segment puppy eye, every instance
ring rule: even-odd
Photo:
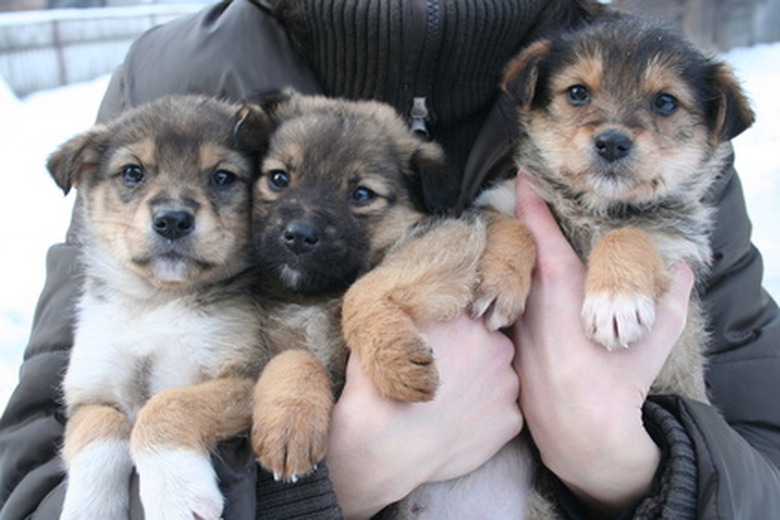
[[[569,103],[573,106],[582,106],[587,104],[590,100],[590,93],[587,87],[580,85],[575,85],[568,88],[566,94],[566,98]]]
[[[350,202],[355,205],[360,206],[369,204],[377,198],[377,194],[372,190],[363,186],[358,186],[351,192],[350,197]]]
[[[268,173],[268,184],[273,190],[277,191],[281,191],[288,187],[290,180],[289,174],[283,170],[273,170]]]
[[[233,173],[229,171],[223,170],[218,170],[213,172],[210,179],[211,184],[217,187],[223,188],[231,185],[237,180],[237,176]]]
[[[143,182],[145,175],[144,169],[138,165],[131,164],[123,166],[122,171],[122,177],[124,182],[126,186],[131,187],[135,187],[139,185]]]
[[[660,93],[653,99],[653,109],[659,114],[663,116],[669,116],[676,112],[679,107],[679,100],[674,96],[667,93]]]

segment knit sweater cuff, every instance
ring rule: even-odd
[[[663,461],[656,475],[654,488],[652,492],[639,502],[633,514],[625,517],[636,519],[668,519],[683,520],[696,518],[697,496],[697,479],[698,475],[695,451],[691,440],[682,425],[673,414],[659,404],[648,400],[643,409],[643,416],[646,428],[653,439],[663,451]]]
[[[330,482],[327,470],[324,464],[320,464],[317,470],[312,474],[302,478],[295,483],[276,482],[270,473],[262,470],[258,471],[257,480],[257,486],[256,518],[285,520],[289,519],[334,520],[343,518]]]
[[[647,401],[643,409],[643,418],[647,431],[662,451],[662,460],[656,473],[651,491],[619,516],[617,520],[687,520],[696,518],[697,490],[697,479],[698,475],[695,452],[692,442],[681,424],[672,413],[656,402]],[[542,479],[542,485],[555,499],[562,518],[573,519],[590,518],[584,506],[549,470],[545,470]]]

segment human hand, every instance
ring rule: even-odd
[[[518,351],[514,362],[521,381],[520,402],[524,417],[545,464],[578,496],[596,511],[609,514],[618,512],[648,491],[660,460],[660,451],[643,427],[641,410],[650,388],[684,327],[688,300],[693,282],[692,270],[681,263],[672,267],[672,288],[657,304],[655,324],[645,336],[628,348],[610,352],[585,336],[580,316],[584,294],[585,268],[561,232],[543,200],[536,194],[528,179],[521,175],[517,184],[517,215],[526,223],[535,239],[538,258],[526,311],[512,332]]]
[[[402,498],[423,483],[451,479],[476,469],[519,433],[523,423],[517,402],[519,381],[512,365],[514,348],[510,340],[500,332],[489,332],[482,320],[472,320],[463,315],[450,322],[429,324],[420,328],[434,350],[441,383],[434,400],[422,403],[405,403],[384,399],[363,372],[358,355],[353,351],[348,362],[345,387],[332,413],[329,450],[326,458],[331,479],[342,510],[347,518],[367,518],[385,506]]]

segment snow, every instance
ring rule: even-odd
[[[0,139],[8,183],[0,193],[0,243],[4,244],[3,267],[0,272],[0,409],[4,408],[17,381],[17,372],[28,336],[36,302],[44,281],[46,251],[51,244],[62,241],[68,226],[74,195],[64,197],[45,170],[45,159],[60,143],[91,126],[109,78],[103,76],[95,81],[37,93],[19,101],[0,79]],[[765,256],[765,285],[773,296],[780,296],[780,242],[776,220],[780,214],[780,155],[772,147],[780,145],[780,97],[775,95],[774,87],[780,83],[780,43],[733,50],[723,56],[735,68],[751,98],[758,117],[756,124],[733,142],[737,152],[737,167],[743,182],[749,213],[754,224],[753,240]]]

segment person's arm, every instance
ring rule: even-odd
[[[537,243],[538,258],[526,311],[515,327],[514,336],[518,351],[515,362],[521,381],[521,407],[544,464],[578,497],[593,510],[610,517],[648,492],[661,459],[661,451],[643,425],[642,408],[651,386],[683,328],[688,296],[692,287],[693,275],[688,266],[675,266],[672,289],[659,301],[655,326],[646,336],[628,349],[608,351],[587,338],[580,319],[584,290],[585,268],[558,228],[546,205],[534,192],[527,180],[521,177],[518,183],[518,211]]]
[[[452,322],[426,325],[423,330],[431,342],[442,383],[434,400],[426,403],[399,403],[382,398],[373,384],[362,372],[359,358],[353,355],[348,364],[345,388],[334,409],[327,460],[334,488],[346,518],[368,518],[385,506],[399,500],[423,483],[446,480],[468,473],[486,461],[519,432],[523,423],[517,403],[518,378],[511,365],[515,349],[506,336],[497,332],[490,333],[482,321],[461,316]]]
[[[714,407],[673,396],[652,396],[645,402],[647,387],[665,358],[679,328],[691,274],[678,271],[672,290],[659,305],[656,327],[646,340],[625,352],[613,352],[603,359],[598,349],[580,349],[588,354],[570,352],[573,345],[579,344],[576,331],[582,294],[571,294],[583,269],[566,245],[545,205],[526,183],[519,183],[518,198],[520,213],[540,241],[540,263],[525,325],[517,328],[524,415],[547,464],[557,476],[557,499],[569,518],[585,518],[596,509],[608,518],[772,518],[780,511],[780,482],[777,453],[780,448],[780,412],[774,396],[780,389],[780,341],[776,308],[760,298],[760,261],[749,244],[749,229],[734,229],[714,236],[716,263],[712,280],[715,285],[737,283],[709,304],[714,331],[723,335],[712,339],[707,377]],[[721,213],[735,219],[737,226],[747,223],[741,194],[732,171],[716,189]],[[561,343],[559,336],[569,325],[572,342]],[[622,356],[633,363],[646,358],[646,366],[623,366]],[[731,309],[732,317],[721,311],[712,315],[719,305]],[[656,352],[639,352],[642,346],[654,346]],[[626,475],[625,471],[638,462],[640,468]],[[615,438],[617,432],[625,432],[626,438]],[[740,313],[745,321],[734,320]]]

